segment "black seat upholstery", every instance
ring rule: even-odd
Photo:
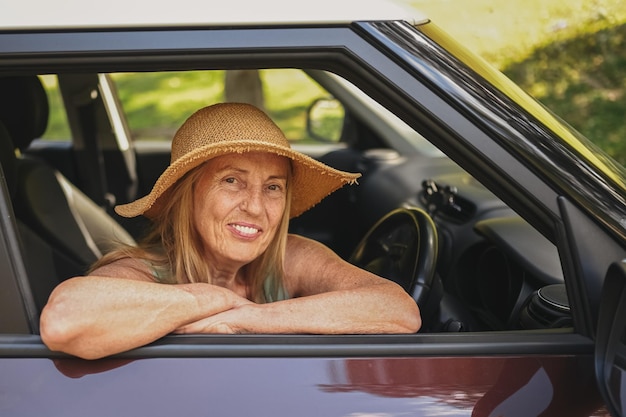
[[[37,292],[37,287],[50,288],[50,282],[58,282],[74,275],[84,274],[87,268],[116,242],[134,244],[134,240],[126,230],[60,173],[41,160],[33,157],[15,155],[28,148],[32,140],[41,136],[46,129],[48,118],[48,105],[46,93],[38,77],[0,77],[0,123],[6,127],[4,134],[0,134],[3,167],[9,171],[7,179],[12,197],[14,211],[19,222],[28,232],[22,238],[25,249],[31,260],[38,258],[33,253],[52,257],[54,271],[49,271],[49,282],[33,282],[33,293]]]
[[[26,77],[0,77],[0,119],[6,128],[15,147],[23,151],[29,146],[33,139],[40,137],[45,131],[48,123],[49,111],[49,106],[46,93],[38,77],[34,76]]]
[[[40,311],[45,304],[50,293],[55,286],[59,284],[62,276],[69,276],[81,269],[79,265],[66,257],[55,248],[44,241],[17,217],[16,222],[20,238],[21,250],[25,268],[27,272],[34,304],[33,308]],[[0,121],[0,163],[11,201],[15,202],[18,188],[17,161],[15,157],[15,149],[8,132]],[[31,323],[33,329],[38,329],[38,324]]]

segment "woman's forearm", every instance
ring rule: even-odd
[[[261,306],[263,310],[259,316],[266,316],[259,322],[273,324],[283,329],[285,333],[340,334],[412,333],[417,332],[421,326],[421,321],[418,307],[410,297],[396,297],[381,290],[381,288],[366,287],[353,290],[332,292],[288,300],[283,303],[274,303]]]
[[[351,290],[330,292],[266,304],[254,304],[246,305],[211,316],[178,328],[177,333],[277,333],[346,334],[403,333],[414,333],[421,327],[421,321],[418,307],[412,299],[399,287],[392,283],[386,283]]]
[[[50,349],[61,351],[89,359],[98,358],[120,352],[149,343],[169,333],[184,324],[227,310],[243,303],[242,299],[226,289],[206,284],[165,285],[143,281],[91,276],[73,278],[62,283],[52,293],[48,303],[42,312],[40,328],[43,341]]]

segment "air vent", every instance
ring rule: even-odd
[[[459,195],[456,187],[447,185],[441,186],[432,179],[422,181],[422,191],[419,196],[420,200],[428,212],[432,217],[439,216],[456,223],[464,223],[472,219],[476,211],[475,205],[471,202]]]

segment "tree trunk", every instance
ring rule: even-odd
[[[256,106],[264,111],[264,99],[262,82],[258,70],[229,70],[225,72],[225,90],[224,94],[226,102],[235,102],[248,103]]]

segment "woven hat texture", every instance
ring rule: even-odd
[[[162,200],[167,198],[167,192],[171,186],[193,168],[215,157],[227,154],[251,152],[269,152],[292,159],[293,176],[290,218],[298,216],[344,185],[355,183],[360,174],[337,170],[291,148],[288,141],[279,127],[261,110],[249,104],[237,103],[220,103],[200,109],[188,118],[173,137],[170,164],[157,180],[149,194],[130,203],[116,206],[115,211],[123,217],[132,217],[143,215],[149,218],[155,218],[159,213]]]

